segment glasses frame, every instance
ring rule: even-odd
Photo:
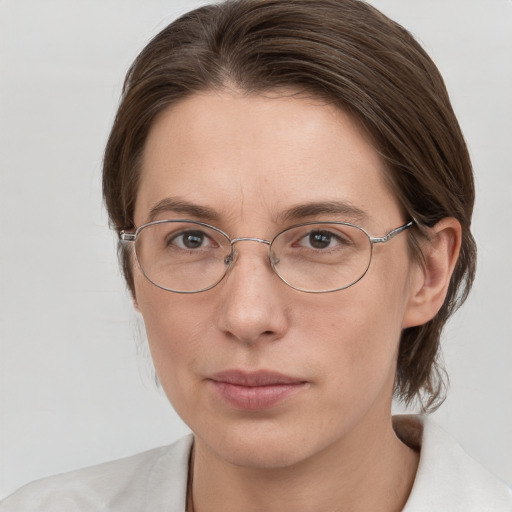
[[[166,291],[183,294],[191,294],[198,293],[212,289],[222,281],[236,261],[235,244],[244,241],[251,241],[268,245],[268,258],[272,269],[282,282],[295,290],[307,293],[330,293],[347,289],[361,280],[366,274],[370,266],[373,255],[373,245],[387,242],[417,223],[414,219],[401,226],[393,229],[383,236],[372,236],[362,227],[352,223],[339,221],[311,221],[292,225],[280,231],[270,240],[254,237],[240,237],[232,238],[221,229],[204,222],[187,219],[167,219],[154,221],[141,225],[132,232],[122,230],[118,233],[118,237],[121,242],[134,243],[134,251],[138,265],[144,276],[155,286]],[[370,256],[365,270],[359,278],[348,285],[330,290],[309,290],[294,286],[281,276],[275,266],[277,262],[271,255],[272,244],[278,237],[289,230],[310,225],[343,225],[357,228],[366,235],[370,244]],[[135,243],[140,232],[149,226],[167,223],[185,223],[185,222],[211,229],[224,236],[230,244],[231,251],[225,259],[226,269],[222,276],[213,284],[200,290],[188,291],[176,290],[162,286],[152,280],[146,273],[139,259]]]

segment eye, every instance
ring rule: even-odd
[[[299,240],[296,245],[303,247],[311,248],[319,250],[333,248],[342,245],[346,245],[350,243],[350,240],[341,236],[341,233],[337,234],[327,230],[315,230],[308,233]]]
[[[313,248],[318,249],[323,249],[329,247],[334,240],[333,234],[325,231],[321,232],[317,231],[315,232],[311,232],[308,236],[308,242]]]
[[[181,249],[185,249],[192,250],[196,249],[216,247],[217,245],[205,232],[198,230],[189,230],[176,234],[169,239],[167,243],[168,246],[174,245]]]

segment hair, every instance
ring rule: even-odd
[[[437,315],[424,325],[404,329],[400,340],[394,396],[407,404],[418,400],[423,411],[435,410],[444,400],[447,378],[440,362],[440,339],[444,324],[467,297],[474,277],[476,262],[476,248],[470,229],[474,197],[474,182],[469,154],[442,78],[434,63],[409,32],[361,0],[230,0],[219,4],[201,7],[182,16],[154,37],[135,60],[126,76],[121,101],[105,151],[103,173],[103,192],[112,227],[117,231],[134,228],[134,208],[137,194],[141,159],[148,133],[157,115],[171,105],[197,92],[235,88],[243,94],[259,94],[280,89],[292,90],[328,101],[353,116],[363,127],[386,165],[387,177],[406,214],[415,220],[417,227],[408,233],[412,254],[421,259],[419,241],[435,223],[446,217],[455,217],[462,225],[462,245],[445,301]],[[128,250],[120,244],[119,252],[122,267],[129,289],[134,293],[133,262]]]

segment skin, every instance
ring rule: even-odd
[[[201,294],[181,295],[156,288],[134,265],[135,303],[144,319],[156,371],[169,400],[194,433],[193,495],[195,512],[234,511],[326,511],[401,510],[412,486],[419,455],[399,441],[392,429],[390,412],[400,330],[427,321],[441,306],[458,249],[460,228],[454,219],[446,219],[432,230],[432,243],[425,248],[426,262],[424,268],[410,259],[405,233],[375,247],[370,269],[361,281],[344,291],[322,294],[299,293],[279,280],[268,263],[266,245],[252,242],[237,243],[237,262],[218,286]],[[186,218],[209,222],[235,237],[271,238],[287,225],[314,220],[354,221],[378,237],[408,221],[384,179],[385,167],[359,126],[344,112],[315,100],[289,95],[247,96],[234,91],[198,93],[164,111],[152,126],[145,148],[135,214],[136,226],[149,222],[151,208],[168,197],[211,209],[217,218],[177,210],[159,211],[154,219]],[[257,411],[242,411],[226,403],[214,390],[209,379],[213,373],[230,369],[278,371],[306,382],[299,391],[274,407]],[[282,219],[284,211],[307,203],[336,201],[355,206],[363,213],[357,218],[329,211],[288,221]]]

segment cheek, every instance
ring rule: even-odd
[[[326,363],[326,379],[330,379],[341,389],[362,390],[382,386],[385,381],[393,381],[400,338],[402,321],[406,303],[406,291],[407,287],[402,268],[401,277],[388,266],[387,279],[371,279],[375,275],[383,276],[382,272],[373,272],[352,287],[336,295],[319,297],[305,309],[308,313],[302,316],[302,331],[310,333],[315,340],[317,357]]]
[[[192,377],[197,366],[197,360],[204,356],[208,349],[208,343],[201,343],[207,335],[205,331],[206,326],[212,324],[207,319],[207,304],[198,296],[190,297],[183,295],[179,295],[159,289],[147,281],[136,278],[135,283],[137,302],[138,308],[143,317],[151,354],[158,377],[166,393],[173,402],[193,381]]]
[[[354,296],[354,300],[344,300],[338,305],[320,309],[317,316],[313,314],[310,318],[317,318],[313,325],[309,324],[309,330],[305,325],[304,330],[314,336],[317,352],[328,365],[333,373],[337,373],[342,380],[350,381],[359,380],[369,382],[383,372],[387,372],[390,366],[394,361],[400,335],[400,329],[379,306],[377,302],[370,304],[366,301],[360,303]],[[313,308],[309,308],[310,313]]]

